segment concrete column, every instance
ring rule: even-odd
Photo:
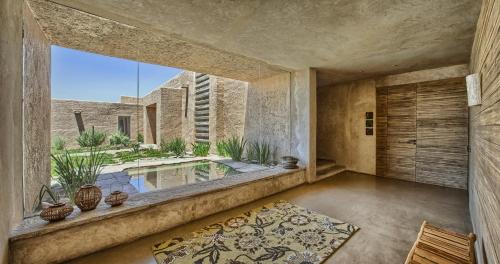
[[[21,220],[23,212],[22,205],[22,98],[22,11],[23,1],[15,0],[4,0],[0,2],[0,23],[2,26],[2,31],[0,35],[0,60],[2,64],[0,68],[0,168],[0,206],[1,210],[0,217],[0,263],[4,264],[8,263],[8,239],[11,228]]]
[[[316,113],[317,109],[316,100],[316,93],[317,89],[316,80],[316,71],[313,69],[304,69],[306,70],[297,71],[292,74],[291,99],[291,116],[290,120],[291,126],[291,142],[290,151],[292,156],[296,156],[300,160],[300,164],[307,168],[306,175],[307,182],[313,182],[316,177]]]
[[[51,106],[50,83],[50,43],[46,38],[44,34],[35,20],[27,5],[24,5],[23,23],[24,35],[23,43],[24,47],[23,105],[24,127],[24,142],[23,146],[24,152],[24,206],[26,214],[30,214],[40,189],[43,184],[50,184],[51,173],[50,152],[51,144],[50,140]]]

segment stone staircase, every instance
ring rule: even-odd
[[[194,113],[195,117],[195,142],[209,142],[209,108],[210,83],[210,79],[209,75],[202,73],[195,73],[195,109]]]
[[[336,164],[335,161],[328,160],[318,159],[316,165],[316,173],[317,179],[321,179],[335,175],[340,173],[346,170],[345,166],[339,165]]]

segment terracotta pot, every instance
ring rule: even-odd
[[[40,214],[40,218],[46,221],[52,222],[59,221],[64,219],[73,212],[73,207],[65,203],[57,203],[53,204],[46,208],[44,208]]]
[[[113,191],[112,193],[108,195],[105,199],[105,203],[113,207],[113,206],[117,206],[123,204],[124,201],[127,200],[128,196],[128,194],[124,192],[120,191]]]
[[[102,193],[99,187],[96,186],[91,184],[88,184],[81,186],[79,190],[76,192],[75,197],[75,203],[80,210],[83,211],[87,211],[95,209],[101,200],[102,196]]]

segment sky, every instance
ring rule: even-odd
[[[137,61],[128,60],[65,48],[53,45],[51,49],[51,88],[52,98],[57,99],[68,99],[85,100],[105,102],[119,102],[121,95],[132,96],[137,96]],[[166,81],[173,77],[182,71],[180,69],[145,63],[139,63],[139,95],[144,96]]]

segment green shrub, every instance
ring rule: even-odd
[[[57,136],[53,139],[52,146],[53,150],[57,151],[61,151],[65,149],[66,144],[65,140],[58,136]]]
[[[165,152],[171,152],[177,157],[181,157],[185,154],[186,150],[186,142],[181,138],[175,138],[167,143],[165,147],[165,148],[167,151]],[[164,148],[162,147],[161,147],[162,149]]]
[[[132,151],[135,153],[139,153],[140,149],[140,143],[135,143],[133,144],[132,145]]]
[[[265,165],[269,164],[271,157],[271,149],[270,144],[262,142],[256,142],[254,143],[250,143],[247,150],[247,159],[250,161],[257,161],[260,165]]]
[[[230,156],[226,153],[225,148],[226,142],[223,140],[221,140],[216,142],[216,151],[217,155],[225,157],[226,157]]]
[[[210,143],[208,142],[195,142],[197,143],[193,143],[192,146],[193,154],[196,156],[206,157],[209,153],[210,147]]]
[[[116,153],[117,158],[121,160],[119,161],[125,162],[129,162],[137,160],[143,158],[159,158],[168,157],[169,155],[164,152],[160,150],[152,149],[143,149],[145,150],[131,151],[123,151]]]
[[[129,137],[120,131],[110,136],[110,145],[121,145],[125,147],[130,145],[131,141],[130,141]]]
[[[140,143],[144,143],[144,136],[140,133],[138,133],[137,138],[137,142]]]
[[[239,139],[238,137],[232,137],[226,141],[224,147],[224,151],[230,156],[232,160],[237,161],[241,161],[244,149],[245,149],[246,141],[244,138]]]
[[[103,152],[97,151],[92,147],[88,156],[73,156],[66,150],[64,154],[58,155],[50,154],[55,163],[54,171],[58,176],[56,179],[62,187],[70,200],[74,204],[74,196],[77,190],[84,184],[95,184],[96,180],[102,169],[105,157]]]
[[[101,132],[94,131],[94,129],[93,128],[91,132],[85,131],[77,138],[77,141],[81,148],[82,147],[95,147],[100,145],[104,142],[106,138],[106,134]]]
[[[165,153],[166,153],[170,152],[169,147],[169,143],[171,142],[167,142],[163,140],[165,139],[162,139],[160,145],[160,151],[161,151]]]

